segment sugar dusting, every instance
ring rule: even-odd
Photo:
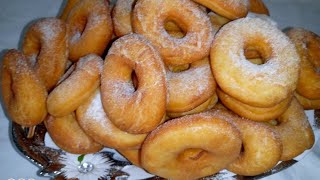
[[[87,117],[87,118],[97,122],[107,128],[108,127],[106,127],[107,123],[105,123],[107,116],[103,108],[103,106],[101,100],[101,96],[100,92],[97,92],[92,99],[87,110],[85,112],[85,117]]]

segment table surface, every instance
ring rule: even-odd
[[[24,33],[31,21],[43,17],[49,17],[56,16],[64,0],[0,0],[0,56],[1,58],[5,49],[18,48]],[[272,17],[277,23],[280,29],[287,27],[303,27],[312,31],[320,35],[320,23],[319,19],[320,15],[320,0],[266,0],[265,2],[269,9]],[[27,179],[48,179],[36,175],[38,168],[21,155],[17,150],[11,140],[11,136],[10,123],[3,111],[0,107],[0,158],[1,164],[0,169],[1,179],[7,179],[11,178],[16,179],[22,178]],[[301,161],[290,168],[264,179],[276,180],[279,179],[315,179],[320,177],[320,143],[318,142],[310,153]]]

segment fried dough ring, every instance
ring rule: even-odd
[[[192,0],[206,7],[220,15],[227,18],[232,20],[244,17],[247,15],[249,8],[249,4],[248,0],[236,0],[238,1],[230,0]]]
[[[221,89],[217,89],[217,93],[219,98],[224,105],[231,110],[237,114],[248,119],[256,121],[268,121],[277,118],[286,111],[290,104],[292,99],[292,96],[290,96],[278,104],[274,105],[276,106],[264,108],[251,106],[241,102],[220,90]]]
[[[48,111],[52,116],[59,117],[65,116],[76,110],[81,104],[87,100],[90,96],[97,88],[100,84],[100,75],[102,70],[103,64],[103,60],[98,56],[93,54],[89,54],[78,61],[75,69],[70,76],[59,84],[49,95],[47,101],[47,107]]]
[[[70,31],[69,40],[69,59],[75,62],[81,57],[93,53],[98,55],[102,55],[104,51],[111,39],[113,31],[112,20],[110,14],[109,3],[104,0],[82,0],[74,6],[74,8],[70,12],[68,17],[66,21],[68,23]]]
[[[209,51],[213,38],[213,28],[208,17],[205,12],[198,7],[194,2],[187,0],[161,0],[157,1],[147,0],[141,0],[136,3],[133,14],[133,20],[132,18],[134,32],[144,35],[159,51],[164,61],[168,65],[179,65],[191,63],[209,56]],[[187,34],[182,38],[176,38],[169,35],[165,29],[164,24],[168,21],[174,21]],[[179,10],[175,8],[179,6]]]
[[[320,100],[320,70],[319,72],[320,66],[320,36],[310,31],[300,28],[293,28],[285,32],[294,43],[295,45],[301,60],[301,71],[298,82],[297,91],[299,94],[309,99]]]
[[[234,124],[240,131],[242,139],[243,145],[242,144],[243,150],[237,160],[228,165],[227,170],[228,170],[239,175],[250,176],[254,176],[265,172],[271,169],[277,164],[280,159],[282,151],[282,146],[281,141],[279,135],[268,126],[267,125],[248,120],[240,117],[227,110],[219,109],[214,109],[209,111],[222,119],[223,119]]]
[[[147,134],[130,134],[119,129],[111,123],[104,110],[102,104],[101,100],[100,91],[96,90],[94,93],[87,101],[77,108],[76,112],[77,118],[79,124],[85,132],[97,142],[103,145],[111,148],[127,150],[132,149],[139,149]]]
[[[73,8],[80,0],[67,0],[67,2],[60,16],[60,19],[65,20],[66,20],[70,12]]]
[[[65,70],[68,57],[68,53],[67,28],[65,23],[61,20],[54,18],[45,18],[37,21],[33,24],[31,26],[26,33],[23,41],[22,48],[23,53],[25,54],[30,64],[34,69],[36,73],[46,87],[47,90],[49,91],[56,85],[60,78],[63,74]]]
[[[167,69],[167,76],[168,92],[169,98],[167,106],[167,112],[172,113],[179,113],[189,111],[193,109],[206,101],[215,94],[216,88],[216,83],[212,73],[208,58],[198,61],[192,63],[189,69],[179,72],[173,72]]]
[[[296,92],[295,95],[295,96],[299,102],[303,107],[305,110],[320,109],[320,99],[309,99],[303,96]]]
[[[57,118],[50,116],[47,117],[44,122],[47,130],[50,136],[56,145],[65,151],[75,154],[88,154],[97,152],[101,150],[103,146],[97,143],[91,138],[87,135],[85,133],[81,128],[77,122],[76,117],[74,112],[72,112],[65,116]]]
[[[259,14],[264,14],[269,16],[270,15],[269,12],[268,8],[266,6],[262,0],[249,0],[249,8],[250,6],[249,11],[251,12]]]
[[[209,113],[202,113],[194,115],[186,116],[168,121],[160,126],[149,134],[143,144],[140,153],[141,163],[142,167],[151,173],[169,179],[195,179],[213,174],[221,170],[236,159],[239,155],[241,146],[240,134],[237,128],[230,123],[220,118]]]
[[[218,85],[223,91],[236,99],[246,104],[257,107],[271,107],[281,102],[293,93],[296,87],[299,73],[299,66],[300,60],[294,46],[289,39],[289,38],[269,22],[258,18],[251,18],[248,17],[233,21],[223,26],[217,34],[211,50],[211,67]],[[244,50],[246,46],[254,46],[262,55],[262,59],[266,60],[264,64],[260,65],[255,64],[247,60],[244,55]]]
[[[313,145],[315,140],[314,134],[303,108],[294,97],[287,111],[280,116],[277,120],[279,124],[275,126],[270,125],[280,136],[283,147],[283,151],[280,160],[285,161],[292,159],[302,153],[306,150],[311,148]]]
[[[101,90],[102,102],[107,115],[116,127],[124,131],[135,134],[141,134],[149,132],[155,128],[163,119],[165,115],[166,105],[167,88],[165,76],[165,69],[161,58],[158,52],[143,36],[136,34],[130,34],[120,38],[113,43],[106,57],[102,75]],[[138,82],[137,90],[134,87],[131,78],[133,72],[136,74]]]
[[[4,54],[2,64],[1,78],[2,86],[2,94],[4,106],[11,120],[15,122],[20,125],[28,127],[34,126],[42,122],[47,115],[46,104],[47,92],[44,85],[29,66],[26,59],[24,55],[17,50],[11,49]]]

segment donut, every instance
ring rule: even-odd
[[[49,92],[54,87],[60,78],[63,74],[65,70],[68,57],[68,51],[67,30],[66,25],[63,21],[56,18],[44,18],[39,20],[38,20],[30,26],[27,31],[23,40],[22,49],[30,64]]]
[[[296,91],[301,95],[309,99],[315,99],[320,100],[320,70],[319,72],[320,66],[320,36],[312,32],[305,29],[299,28],[291,28],[286,33],[293,42],[298,52],[299,56],[301,60],[301,66],[300,70],[301,70]]]
[[[292,159],[305,151],[305,150],[310,149],[313,145],[315,140],[314,134],[303,108],[294,97],[289,107],[277,120],[277,125],[268,125],[271,127],[280,135],[280,138],[283,145],[283,149],[282,154],[280,160],[285,161]]]
[[[260,14],[264,14],[269,16],[270,15],[269,12],[268,8],[266,6],[262,0],[249,0],[249,11],[255,13]]]
[[[113,9],[112,13],[112,17],[114,28],[114,32],[117,37],[120,37],[129,34],[133,32],[131,22],[131,18],[132,10],[136,2],[136,0],[117,0]]]
[[[214,95],[206,100],[205,102],[199,105],[193,109],[189,110],[190,111],[180,112],[167,112],[166,116],[167,115],[169,119],[174,118],[180,117],[182,116],[194,114],[202,112],[210,109],[215,106],[218,101],[218,97],[216,93],[214,93]]]
[[[164,118],[165,114],[167,99],[167,88],[165,74],[165,68],[158,51],[143,36],[136,34],[131,34],[123,36],[115,41],[112,45],[106,57],[101,78],[101,96],[104,109],[107,115],[115,126],[124,131],[134,134],[143,134],[149,132],[158,126]],[[137,77],[138,85],[134,88],[131,78],[134,73]]]
[[[76,64],[75,69],[69,77],[63,81],[48,95],[47,102],[47,107],[48,111],[52,116],[56,117],[60,117],[65,116],[76,110],[81,104],[87,100],[90,96],[97,88],[100,84],[100,76],[102,69],[103,65],[103,61],[98,55],[90,54],[81,58]]]
[[[167,112],[172,113],[179,113],[188,111],[193,109],[206,101],[215,94],[216,89],[216,85],[215,80],[212,74],[210,65],[208,57],[202,60],[193,62],[188,69],[183,71],[177,72],[173,72],[168,69],[167,71],[167,75],[168,95],[169,97],[167,105]]]
[[[72,9],[80,0],[67,0],[67,1],[59,18],[63,20],[66,20],[69,14]]]
[[[246,104],[257,107],[272,107],[292,95],[296,88],[299,71],[300,60],[294,46],[287,36],[269,22],[258,18],[253,18],[247,17],[230,22],[222,27],[215,37],[210,55],[212,70],[217,83],[223,92]],[[244,50],[246,46],[255,47],[265,60],[264,64],[258,65],[247,60],[244,55]]]
[[[242,150],[239,157],[235,161],[228,165],[227,170],[239,175],[250,176],[254,176],[265,172],[271,169],[277,164],[280,159],[282,151],[282,146],[280,138],[278,134],[274,131],[267,125],[252,121],[238,116],[227,110],[219,109],[214,109],[209,111],[222,119],[223,119],[234,124],[239,130],[241,134],[242,144]]]
[[[179,65],[191,63],[195,61],[203,59],[209,55],[209,50],[211,46],[213,38],[213,28],[208,17],[205,12],[198,7],[194,2],[187,0],[161,0],[157,1],[147,0],[141,0],[136,3],[133,13],[132,21],[134,32],[145,36],[159,51],[166,65]],[[182,38],[171,37],[165,29],[164,23],[168,21],[173,21],[187,34]]]
[[[68,18],[65,20],[68,24],[70,33],[69,38],[69,59],[75,63],[79,58],[92,53],[99,55],[102,55],[104,51],[111,39],[113,31],[112,19],[110,14],[109,3],[104,0],[82,0],[74,6],[70,12]]]
[[[239,155],[242,141],[239,131],[234,125],[220,118],[209,113],[200,113],[198,114],[186,116],[168,121],[158,127],[149,134],[142,145],[140,156],[141,166],[149,172],[158,176],[169,179],[195,179],[213,174],[225,168],[230,163],[234,161]]]
[[[219,89],[217,89],[217,93],[220,101],[228,108],[237,114],[248,119],[256,121],[268,121],[277,118],[286,111],[290,104],[292,99],[292,96],[290,96],[278,104],[274,105],[276,106],[264,108],[251,106],[241,102],[225,93]]]
[[[1,81],[2,85],[1,88],[2,92],[3,104],[11,120],[15,122],[20,125],[27,127],[31,127],[41,123],[47,115],[46,104],[47,92],[45,87],[41,81],[32,69],[28,64],[26,58],[22,53],[14,49],[6,51],[2,60],[1,77]]]
[[[88,154],[97,152],[101,150],[103,146],[97,143],[91,138],[87,135],[85,133],[80,127],[77,122],[76,117],[74,112],[67,115],[62,117],[58,117],[48,116],[44,121],[47,131],[55,144],[64,151],[75,154]]]
[[[208,13],[208,15],[212,24],[215,30],[216,28],[217,30],[221,28],[224,25],[231,21],[231,20],[228,19],[215,13],[211,11],[211,12]]]
[[[218,14],[231,20],[232,20],[244,17],[247,15],[249,8],[249,1],[247,0],[236,0],[238,1],[232,0],[223,0],[225,1],[217,0],[192,0],[208,8],[214,12]]]
[[[295,95],[296,98],[303,107],[305,110],[320,109],[320,99],[309,99],[303,96],[296,92]]]
[[[91,137],[97,142],[107,147],[124,150],[135,149],[139,149],[146,136],[146,134],[131,134],[123,131],[119,129],[111,123],[104,110],[102,105],[100,91],[98,88],[94,93],[86,102],[79,106],[76,110],[77,120],[82,129]]]
[[[134,165],[140,167],[141,167],[140,160],[140,149],[132,149],[128,150],[118,149],[116,150],[122,155],[130,162]]]

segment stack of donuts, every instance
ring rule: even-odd
[[[268,16],[270,12],[261,0],[228,0],[224,1],[212,0],[121,0],[110,2],[103,0],[69,0],[60,16],[40,19],[33,23],[25,33],[21,50],[9,49],[3,57],[2,70],[2,93],[4,104],[10,119],[22,126],[32,128],[43,122],[51,138],[62,149],[73,154],[85,154],[99,152],[104,146],[115,149],[134,164],[155,175],[170,179],[195,179],[215,174],[224,169],[240,175],[253,176],[269,171],[280,161],[290,160],[312,147],[314,143],[314,135],[304,109],[320,109],[320,36],[302,28],[293,28],[285,32],[280,31]]]

